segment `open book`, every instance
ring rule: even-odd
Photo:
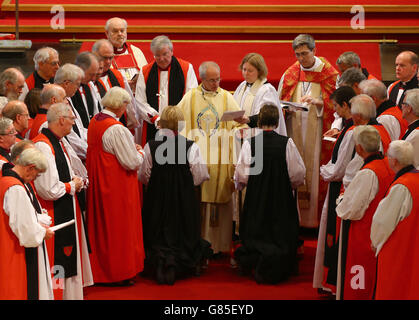
[[[235,119],[240,118],[244,115],[245,111],[246,110],[239,110],[237,111],[228,111],[224,112],[220,120],[221,121],[231,121]]]
[[[304,104],[293,102],[281,100],[280,102],[282,106],[284,109],[288,109],[290,111],[299,111],[297,110],[305,111],[309,111],[308,106],[305,102]]]

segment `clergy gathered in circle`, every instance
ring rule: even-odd
[[[320,53],[312,35],[301,34],[294,38],[287,54],[296,60],[283,71],[270,68],[261,53],[249,52],[235,66],[240,83],[232,92],[223,87],[224,64],[204,55],[197,66],[177,55],[176,44],[165,35],[156,35],[150,42],[151,60],[147,61],[142,50],[127,39],[127,20],[114,16],[104,26],[106,39],[96,40],[89,51],[79,52],[73,61],[61,65],[61,55],[55,48],[45,46],[35,52],[33,69],[26,79],[19,67],[10,65],[0,73],[0,245],[0,299],[35,300],[83,300],[85,286],[130,287],[148,278],[162,286],[174,286],[184,279],[205,275],[215,259],[226,259],[233,273],[262,284],[280,285],[298,275],[300,262],[304,257],[303,228],[318,228],[312,286],[319,296],[342,300],[419,299],[419,242],[415,232],[419,217],[419,120],[418,55],[412,51],[402,51],[396,57],[394,67],[396,78],[388,87],[370,72],[356,50],[342,52],[336,62],[330,60],[325,52]],[[357,276],[364,276],[360,286]],[[270,81],[279,78],[279,85]]]

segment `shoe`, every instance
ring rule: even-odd
[[[198,265],[195,267],[194,276],[195,276],[199,277],[201,274],[201,267],[202,266]]]
[[[175,267],[173,266],[169,266],[166,270],[165,276],[167,284],[172,285],[175,283]]]
[[[129,279],[125,280],[116,282],[104,283],[96,283],[95,285],[107,287],[116,287],[131,286],[135,284],[135,283],[132,279]]]
[[[156,270],[156,279],[158,284],[164,284],[166,281],[163,270],[163,265],[160,263],[159,263]]]

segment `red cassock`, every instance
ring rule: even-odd
[[[371,300],[373,297],[373,292],[376,274],[376,266],[377,260],[374,253],[371,248],[370,234],[372,219],[379,202],[383,199],[395,175],[390,168],[388,162],[388,158],[373,160],[362,168],[365,169],[370,169],[376,174],[379,184],[379,189],[376,195],[365,212],[362,219],[351,221],[348,238],[348,242],[346,262],[344,292],[344,300]],[[364,269],[365,288],[361,289],[354,289],[351,283],[354,272],[351,272],[351,268],[360,266]]]
[[[143,270],[144,255],[142,229],[140,198],[137,175],[137,171],[123,169],[116,156],[105,151],[102,145],[102,137],[104,133],[110,126],[121,123],[109,116],[100,113],[91,120],[88,130],[88,146],[86,164],[89,177],[89,187],[87,193],[87,222],[89,238],[91,246],[91,265],[95,282],[105,283],[122,281],[133,277]]]
[[[378,256],[376,300],[402,300],[419,299],[419,235],[418,231],[419,219],[419,172],[413,171],[404,174],[393,182],[389,190],[396,184],[401,184],[407,187],[411,195],[413,204],[411,212],[407,217],[400,221],[393,232],[383,246]]]
[[[19,244],[19,240],[9,226],[9,216],[4,212],[3,205],[1,205],[0,212],[0,294],[0,300],[27,300],[27,276],[26,269],[25,248]],[[16,179],[9,177],[2,177],[0,185],[0,203],[3,204],[4,196],[7,190],[14,185],[19,184]]]

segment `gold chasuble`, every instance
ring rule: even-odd
[[[235,163],[240,150],[235,150],[235,139],[234,134],[236,129],[248,127],[233,121],[220,121],[224,111],[236,111],[240,109],[233,97],[228,91],[218,88],[216,92],[206,91],[201,85],[187,92],[178,105],[184,113],[185,121],[185,128],[180,133],[199,146],[203,159],[207,163],[210,179],[201,185],[201,203],[203,218],[202,234],[205,239],[211,242],[214,252],[228,251],[231,245],[232,215],[232,193],[234,189],[233,177],[234,173],[233,163]]]
[[[308,227],[317,227],[319,222],[319,212],[321,209],[327,189],[327,184],[319,180],[319,170],[320,164],[326,163],[330,160],[333,143],[327,142],[322,142],[322,133],[330,129],[333,118],[333,107],[329,97],[335,89],[336,78],[338,73],[326,59],[319,57],[319,64],[312,70],[308,71],[302,69],[298,61],[286,70],[280,85],[280,99],[288,101],[299,102],[304,95],[309,95],[323,101],[324,105],[323,110],[318,110],[316,106],[309,104],[309,111],[296,111],[291,113],[286,121],[287,127],[287,131],[295,143],[306,166],[306,184],[299,188],[298,192],[301,226]]]

